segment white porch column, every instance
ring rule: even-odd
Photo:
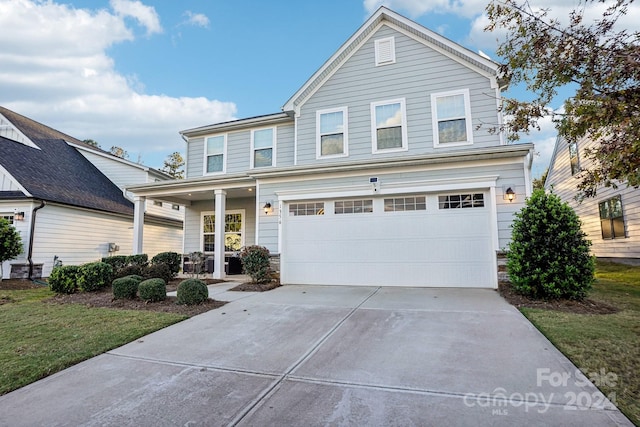
[[[134,199],[134,211],[133,234],[133,254],[143,254],[143,235],[144,221],[145,205],[146,197],[142,197],[136,196]]]
[[[225,225],[226,195],[226,191],[222,190],[215,190],[215,234],[214,267],[213,278],[218,279],[223,279],[225,276]]]

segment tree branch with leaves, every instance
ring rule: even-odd
[[[570,14],[568,23],[563,25],[560,21],[549,16],[550,9],[533,8],[527,0],[494,0],[486,7],[490,22],[486,30],[506,29],[507,35],[496,52],[505,62],[499,67],[503,78],[511,85],[524,84],[533,97],[530,101],[504,100],[503,113],[510,119],[503,129],[510,140],[518,140],[520,134],[539,128],[539,120],[551,115],[561,136],[569,143],[574,142],[586,137],[600,142],[598,148],[586,150],[585,155],[595,165],[580,173],[578,189],[584,196],[593,197],[601,186],[616,187],[622,182],[636,188],[640,186],[640,102],[640,33],[619,28],[618,22],[628,11],[634,0],[580,0]],[[563,114],[553,111],[549,106],[561,88],[575,88],[574,96],[565,101]],[[600,4],[606,7],[601,19],[589,23],[585,18],[585,9]]]

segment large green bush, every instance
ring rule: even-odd
[[[153,265],[164,264],[168,266],[173,278],[179,273],[181,266],[182,259],[181,255],[175,252],[164,252],[156,255],[152,258],[151,263]]]
[[[166,285],[165,281],[159,278],[151,278],[143,281],[139,283],[138,288],[138,292],[141,299],[148,302],[152,302],[161,301],[166,299]]]
[[[179,304],[194,305],[202,303],[208,299],[208,289],[205,283],[198,279],[186,279],[179,284],[177,290],[177,303]]]
[[[51,291],[61,294],[70,294],[74,293],[79,289],[77,284],[80,267],[72,265],[65,265],[63,266],[55,267],[49,276],[48,281]]]
[[[134,299],[136,296],[139,283],[144,279],[140,276],[133,275],[127,276],[113,280],[112,284],[112,288],[113,294],[115,299]]]
[[[118,256],[114,256],[104,257],[101,260],[101,261],[110,265],[113,267],[115,273],[116,273],[121,269],[127,266],[127,256],[121,255],[116,255]]]
[[[269,249],[261,246],[253,245],[244,247],[240,253],[240,257],[243,265],[243,272],[251,277],[254,283],[266,283],[271,280],[270,257]]]
[[[96,291],[104,288],[111,283],[113,276],[113,267],[106,263],[102,262],[86,263],[79,268],[78,280],[77,284],[80,291],[87,292]]]
[[[594,261],[589,252],[590,242],[581,228],[581,222],[571,207],[554,194],[547,194],[541,189],[533,192],[523,209],[515,215],[512,238],[507,254],[507,268],[513,289],[520,293],[539,299],[582,299],[588,294],[594,279]]]
[[[168,265],[163,263],[157,264],[152,264],[142,269],[142,274],[145,279],[155,278],[159,278],[163,279],[167,283],[173,279],[174,275],[172,274]]]
[[[148,265],[148,255],[146,254],[137,254],[135,255],[130,255],[126,257],[126,264],[128,265],[132,265],[136,266],[145,267]]]

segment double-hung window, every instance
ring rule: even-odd
[[[252,130],[252,152],[251,167],[254,168],[275,166],[274,158],[275,146],[275,140],[276,132],[275,128],[265,128],[267,129]]]
[[[454,91],[432,94],[431,97],[432,121],[434,132],[434,147],[443,147],[457,145],[473,144],[472,135],[471,118],[468,89],[464,89]]]
[[[226,135],[220,135],[216,136],[208,137],[205,140],[205,173],[209,174],[214,173],[224,173],[225,169],[226,145]]]
[[[599,203],[599,209],[602,237],[604,239],[611,239],[624,238],[626,237],[625,230],[625,226],[622,205],[620,196],[617,196]]]
[[[317,111],[316,116],[316,154],[317,158],[326,157],[340,157],[348,155],[348,126],[347,107],[334,109]]]
[[[372,129],[372,137],[373,153],[377,153],[391,151],[407,150],[407,133],[405,103],[404,99],[395,100],[378,102],[371,103]]]
[[[573,142],[569,144],[569,152],[570,162],[571,174],[574,175],[579,172],[580,168],[579,164],[578,149],[577,142]]]

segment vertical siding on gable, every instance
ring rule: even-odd
[[[384,25],[350,58],[303,105],[298,123],[298,158],[299,164],[316,162],[315,135],[315,110],[347,106],[349,119],[349,156],[344,161],[372,158],[370,102],[406,98],[409,155],[434,153],[432,131],[430,94],[465,88],[469,89],[475,148],[500,145],[499,135],[490,135],[486,127],[476,131],[475,126],[481,123],[495,124],[498,119],[494,89],[487,78],[415,40]],[[374,39],[395,36],[397,63],[375,67]],[[395,156],[399,153],[377,155],[374,157]],[[469,148],[463,146],[448,149],[462,149]],[[443,152],[446,148],[439,148],[436,152]]]
[[[0,172],[0,191],[20,191],[20,190],[17,184],[12,177],[11,177]]]

